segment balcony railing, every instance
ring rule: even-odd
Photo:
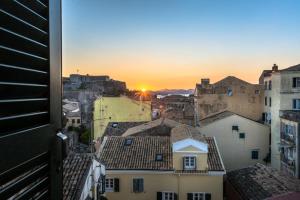
[[[291,144],[295,145],[295,138],[296,140],[295,135],[291,134],[288,134],[284,132],[281,132],[281,141],[290,143]]]

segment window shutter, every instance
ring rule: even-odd
[[[137,190],[137,179],[133,179],[133,192],[137,192],[138,188]]]
[[[210,193],[206,193],[205,196],[205,200],[211,200],[211,194]]]
[[[293,78],[293,88],[297,87],[296,82],[297,82],[297,78]]]
[[[185,157],[183,157],[182,162],[183,165],[181,166],[183,166],[182,169],[183,170],[185,170]]]
[[[191,193],[187,193],[187,200],[193,200],[193,194]]]
[[[144,190],[144,180],[142,179],[140,179],[139,192],[143,192]]]
[[[119,187],[119,180],[120,179],[116,178],[114,180],[114,192],[119,192],[120,188]]]
[[[296,109],[297,104],[296,106],[297,102],[296,99],[293,99],[293,109]]]
[[[157,192],[157,200],[162,200],[162,192]]]
[[[177,200],[178,199],[177,194],[178,193],[174,193],[174,200]]]

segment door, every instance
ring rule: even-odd
[[[62,159],[61,146],[56,135],[61,125],[61,4],[60,0],[0,0],[0,7],[0,199],[28,199],[32,197],[36,199],[62,199]]]

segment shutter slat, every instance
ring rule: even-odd
[[[47,57],[48,51],[48,50],[47,46],[41,43],[34,41],[29,38],[20,35],[10,31],[6,29],[0,28],[0,35],[3,40],[2,45],[10,49],[13,49],[30,54],[40,57],[44,58]]]
[[[49,168],[48,164],[44,164],[44,165],[38,167],[38,168],[31,171],[27,174],[22,177],[18,178],[20,179],[15,180],[10,184],[9,184],[1,189],[0,194],[0,199],[6,199],[13,196],[12,194],[17,193],[24,188],[25,188],[31,184],[35,181],[40,177],[46,176],[48,173]]]
[[[47,23],[44,22],[48,19],[33,10],[29,7],[24,4],[24,3],[14,0],[9,0],[11,1],[3,1],[2,4],[2,9],[6,12],[15,17],[19,19],[21,19],[25,22],[31,25],[44,32],[46,32],[48,28],[47,27]]]

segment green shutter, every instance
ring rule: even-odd
[[[193,200],[193,194],[191,193],[187,193],[187,200]]]
[[[206,193],[205,196],[205,200],[211,200],[211,194],[210,193]]]
[[[162,200],[162,192],[157,192],[157,200]]]
[[[120,179],[116,178],[114,180],[114,192],[119,192],[120,191],[119,184],[119,180]]]

